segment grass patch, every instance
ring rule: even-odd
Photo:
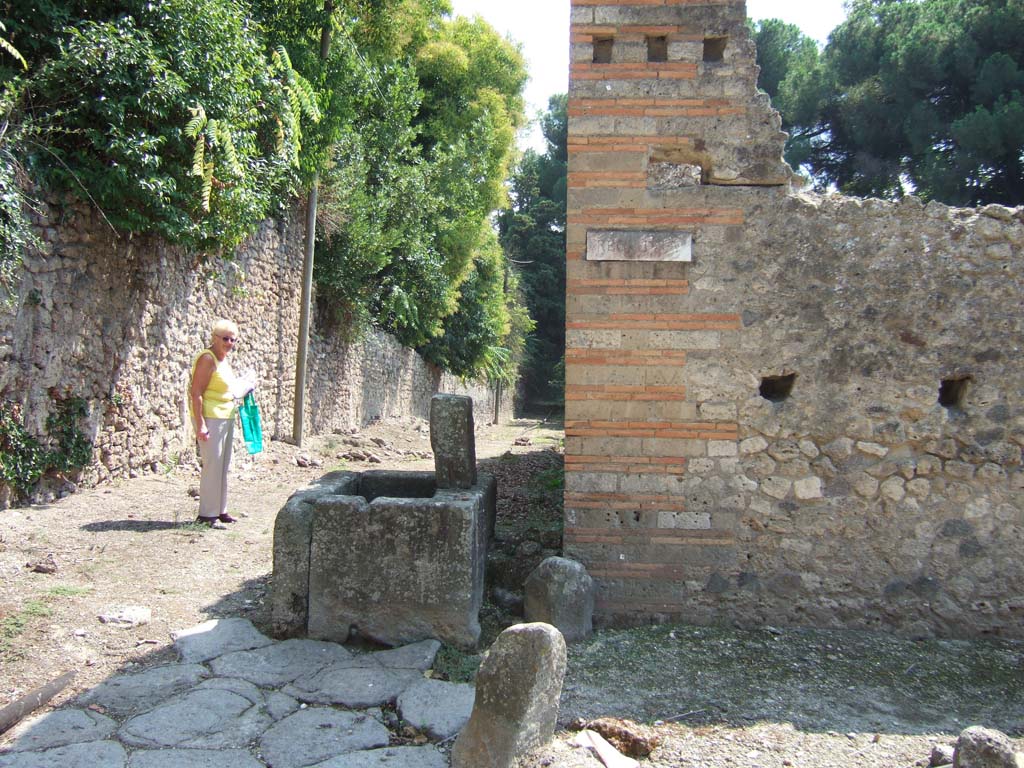
[[[15,647],[15,642],[34,619],[46,617],[52,615],[52,609],[42,600],[34,599],[26,601],[23,607],[16,613],[0,618],[0,658],[11,656],[21,657],[24,653]]]
[[[531,479],[531,486],[541,492],[555,492],[564,490],[564,468],[552,468],[543,471]]]
[[[433,666],[435,678],[442,679],[457,683],[466,683],[473,682],[483,657],[480,653],[467,653],[447,644],[443,644],[436,655]]]
[[[58,585],[47,590],[46,595],[52,597],[75,597],[89,594],[93,591],[91,587],[81,587],[69,585]]]

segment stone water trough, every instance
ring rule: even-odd
[[[483,600],[486,557],[496,514],[496,480],[488,475],[477,475],[471,398],[439,394],[431,401],[430,430],[436,472],[373,471],[328,473],[308,488],[295,492],[277,515],[274,534],[273,581],[270,595],[272,630],[278,637],[305,637],[340,642],[360,636],[392,647],[432,638],[466,649],[476,648],[480,636],[479,613]]]

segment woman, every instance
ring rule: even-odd
[[[218,319],[213,326],[210,347],[199,352],[193,363],[190,390],[190,410],[201,456],[200,508],[197,522],[213,528],[224,529],[226,523],[233,523],[237,520],[227,512],[227,477],[231,459],[235,414],[235,398],[245,386],[234,374],[226,358],[238,342],[238,326],[230,320]]]

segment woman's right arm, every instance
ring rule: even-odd
[[[194,432],[199,440],[204,441],[209,440],[209,434],[203,414],[203,407],[202,396],[209,384],[216,366],[211,354],[203,354],[196,364],[190,388]]]

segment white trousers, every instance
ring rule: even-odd
[[[235,418],[228,419],[206,418],[205,422],[209,433],[209,439],[205,441],[198,441],[202,467],[200,486],[200,516],[206,518],[215,518],[227,512],[228,471],[231,463]]]

